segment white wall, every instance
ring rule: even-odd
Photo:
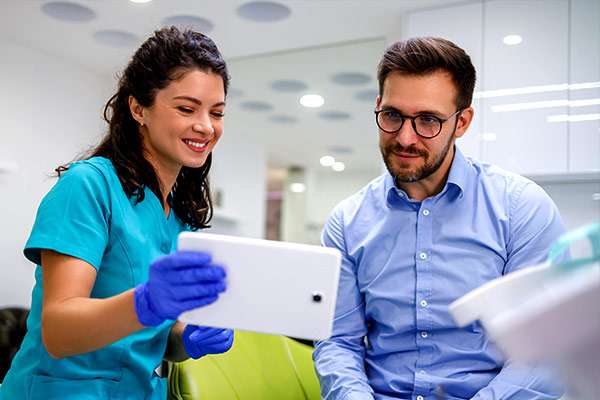
[[[67,162],[96,142],[102,133],[101,108],[112,90],[112,79],[95,74],[75,65],[17,44],[1,41],[2,59],[0,66],[0,164],[16,164],[16,171],[0,173],[0,255],[0,306],[11,305],[29,305],[33,278],[34,266],[23,257],[22,250],[31,228],[39,201],[55,181],[48,176],[59,163]]]
[[[306,178],[307,185],[306,198],[306,210],[305,239],[307,243],[318,244],[323,226],[334,207],[341,201],[355,193],[376,177],[382,173],[376,164],[371,171],[359,170],[348,170],[341,172],[335,172],[328,168],[321,168],[308,171]]]
[[[261,238],[265,237],[266,218],[266,176],[267,158],[264,146],[248,139],[244,129],[234,121],[227,121],[228,117],[235,118],[231,113],[226,117],[224,134],[214,151],[213,163],[211,169],[211,185],[214,190],[222,190],[222,206],[215,210],[215,215],[211,224],[212,228],[206,232],[229,234],[247,237]]]
[[[23,247],[29,235],[40,200],[56,181],[49,176],[57,165],[73,160],[79,154],[96,144],[104,133],[106,125],[100,117],[105,101],[112,95],[115,85],[115,78],[96,74],[65,60],[10,42],[0,41],[2,60],[0,66],[0,167],[17,165],[16,171],[0,173],[0,292],[0,307],[11,305],[29,306],[34,267],[22,254]],[[243,236],[263,237],[266,196],[266,155],[262,146],[244,139],[243,131],[228,128],[226,123],[226,132],[217,147],[213,164],[212,183],[223,191],[223,209],[217,211],[213,222],[214,230]]]

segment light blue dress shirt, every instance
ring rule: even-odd
[[[545,261],[550,244],[565,231],[556,206],[540,187],[528,179],[467,158],[456,148],[447,183],[439,194],[419,202],[410,199],[405,192],[395,187],[392,176],[387,173],[374,180],[356,194],[345,200],[334,209],[324,229],[322,241],[325,246],[339,248],[343,257],[333,335],[329,340],[318,342],[313,355],[324,400],[381,399],[551,399],[560,397],[562,388],[540,369],[528,368],[506,363],[498,349],[486,336],[478,322],[459,329],[448,312],[448,304],[471,290],[504,274]]]
[[[172,212],[166,217],[159,199],[147,188],[145,192],[145,199],[139,203],[125,194],[112,163],[107,158],[95,157],[73,164],[45,197],[40,205],[32,231],[24,251],[27,258],[37,265],[35,273],[36,282],[32,294],[31,310],[27,322],[28,331],[20,348],[0,389],[0,400],[69,399],[85,400],[108,399],[166,399],[166,380],[153,372],[162,361],[172,321],[167,321],[159,326],[146,328],[96,351],[58,359],[52,358],[46,351],[41,338],[41,313],[43,293],[40,249],[48,249],[84,260],[96,269],[97,275],[91,294],[91,298],[106,298],[123,292],[147,280],[150,262],[157,257],[174,250],[177,234],[186,227]],[[109,319],[99,323],[111,324]]]

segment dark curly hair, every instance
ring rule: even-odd
[[[144,187],[151,189],[162,202],[163,198],[156,173],[152,165],[144,156],[142,136],[138,129],[138,124],[132,117],[128,103],[129,96],[133,96],[142,107],[150,107],[154,102],[157,92],[169,85],[171,81],[179,79],[185,72],[195,69],[218,74],[222,77],[226,95],[229,84],[229,76],[226,64],[214,42],[207,36],[191,30],[180,30],[175,27],[167,27],[157,31],[139,47],[120,77],[117,92],[108,101],[104,108],[104,118],[109,125],[108,132],[99,145],[82,158],[102,156],[111,160],[126,194],[130,197],[135,196],[138,202],[144,201]],[[169,196],[169,203],[179,219],[193,230],[207,227],[212,217],[212,203],[208,178],[212,157],[210,153],[204,165],[199,168],[182,167]],[[56,169],[57,175],[69,168],[67,164]]]

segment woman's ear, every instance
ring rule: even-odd
[[[132,116],[140,125],[140,126],[144,126],[145,122],[144,121],[143,111],[144,107],[140,105],[136,99],[132,96],[129,96],[128,101],[129,108]]]

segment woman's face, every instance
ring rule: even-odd
[[[211,72],[204,72],[196,69],[185,72],[179,79],[173,81],[165,88],[157,92],[153,106],[141,109],[142,121],[137,121],[144,124],[141,128],[146,156],[159,173],[178,174],[181,167],[199,168],[204,165],[209,154],[213,150],[223,131],[223,121],[225,102],[224,84],[221,76]]]

